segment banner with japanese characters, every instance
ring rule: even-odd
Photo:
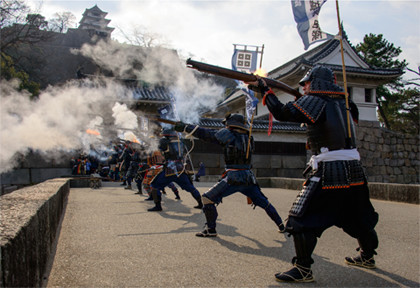
[[[327,0],[291,0],[292,8],[295,20],[297,24],[297,28],[304,45],[304,49],[307,50],[310,45],[317,42],[322,41],[328,40],[334,38],[334,36],[330,34],[323,32],[321,29],[318,19],[319,14],[322,6]]]

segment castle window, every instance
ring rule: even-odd
[[[365,89],[365,102],[368,103],[372,103],[372,89],[366,88]]]
[[[354,99],[353,98],[353,91],[352,87],[347,87],[347,91],[349,99],[350,100]]]

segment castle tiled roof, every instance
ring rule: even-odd
[[[160,104],[163,103],[170,103],[171,99],[171,93],[164,87],[159,86],[159,87],[150,88],[146,87],[139,87],[133,88],[133,98],[137,101]],[[300,127],[300,123],[285,122],[273,121],[272,131],[275,132],[287,131],[290,132],[302,132],[306,131],[306,127]],[[202,127],[215,129],[219,129],[224,127],[224,125],[221,118],[201,118],[199,124]],[[253,125],[253,131],[267,131],[269,126],[269,120],[254,120]]]
[[[286,77],[300,70],[304,67],[311,68],[317,63],[321,63],[336,72],[341,73],[342,69],[342,65],[327,64],[322,60],[327,58],[334,50],[339,49],[340,41],[337,39],[331,39],[295,58],[269,72],[270,79],[271,78],[277,79]],[[355,66],[346,65],[346,72],[368,76],[385,77],[397,77],[403,73],[402,69],[395,68],[380,68],[371,66],[358,56],[357,56],[359,63],[361,63],[359,67]],[[355,49],[348,40],[347,35],[344,33],[343,42],[345,41],[351,49],[353,55],[358,55]]]
[[[158,103],[164,102],[168,102],[168,104],[171,100],[171,94],[168,90],[167,88],[161,86],[157,86],[153,88],[145,87],[139,87],[133,88],[133,97],[135,100],[142,101],[150,101]]]

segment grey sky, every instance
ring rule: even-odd
[[[79,22],[85,9],[96,5],[104,11],[108,12],[107,19],[111,20],[109,25],[116,28],[112,37],[123,41],[118,29],[129,31],[135,26],[147,27],[149,31],[159,34],[171,47],[179,51],[180,55],[217,65],[230,68],[230,62],[233,51],[233,44],[264,45],[263,69],[269,71],[305,52],[294,21],[290,0],[264,0],[256,1],[238,0],[220,1],[214,0],[200,1],[184,0],[160,1],[156,0],[138,1],[123,0],[119,1],[98,0],[94,1],[42,1],[42,2],[31,0],[35,7],[40,7],[40,12],[48,18],[56,12],[71,11]],[[384,38],[403,50],[401,57],[409,62],[409,67],[416,70],[420,63],[420,0],[382,0],[367,1],[353,0],[341,0],[339,4],[340,16],[350,41],[354,46],[363,40],[364,35],[371,33],[384,35]],[[322,8],[319,19],[321,28],[328,33],[338,34],[338,26],[335,0],[329,0]],[[320,44],[313,44],[310,49]]]

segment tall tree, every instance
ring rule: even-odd
[[[408,133],[418,135],[420,134],[420,66],[418,66],[417,71],[407,68],[407,71],[416,75],[414,78],[410,78],[402,82],[407,88],[403,92],[402,96],[397,100],[401,101],[401,105],[405,108],[401,116],[400,121],[396,123],[400,126],[398,130]]]
[[[146,27],[139,25],[134,25],[132,29],[128,31],[125,29],[118,28],[118,29],[127,42],[132,45],[149,48],[152,47],[165,47],[169,46],[167,42],[163,37],[163,36],[157,33],[149,31]]]
[[[0,64],[0,79],[10,80],[15,79],[19,79],[19,84],[18,91],[25,90],[31,93],[31,99],[35,98],[35,97],[39,96],[40,90],[40,85],[37,83],[29,79],[29,75],[23,71],[18,71],[15,69],[13,61],[11,57],[1,53],[2,60]]]
[[[50,39],[52,33],[47,33],[48,27],[48,23],[42,15],[32,12],[23,0],[2,0],[0,3],[0,30],[1,34],[0,41],[0,50],[1,72],[0,77],[4,79],[18,78],[21,82],[19,89],[25,89],[31,92],[33,97],[39,95],[39,85],[32,81],[34,75],[27,74],[28,70],[24,63],[33,63],[37,59],[26,59],[19,51],[23,46],[27,49],[32,49],[33,45]]]
[[[9,49],[17,48],[19,45],[26,44],[34,44],[46,40],[51,36],[47,33],[43,33],[48,27],[48,23],[42,15],[36,13],[32,13],[29,7],[25,3],[24,1],[18,0],[2,0],[0,3],[0,28],[1,32],[0,43],[0,48],[3,53]]]
[[[420,131],[420,109],[419,105],[420,101],[420,90],[417,88],[408,88],[403,90],[399,96],[396,100],[395,105],[391,105],[392,109],[399,110],[394,113],[399,116],[396,118],[390,118],[391,126],[394,130],[415,135],[419,135]]]
[[[387,84],[379,86],[376,90],[376,100],[378,105],[379,119],[388,129],[408,133],[418,133],[419,125],[418,110],[419,112],[419,89],[406,86],[414,83],[405,83],[401,76]],[[408,64],[406,60],[400,61],[398,58],[402,51],[400,47],[396,47],[385,39],[382,34],[376,35],[371,33],[365,36],[362,43],[357,45],[356,49],[365,61],[371,66],[379,68],[394,68],[403,70],[407,69]]]
[[[68,28],[71,28],[75,26],[75,22],[76,18],[73,13],[69,12],[62,12],[58,13],[55,13],[53,18],[49,19],[48,24],[49,29],[54,32],[63,33],[67,32]]]

